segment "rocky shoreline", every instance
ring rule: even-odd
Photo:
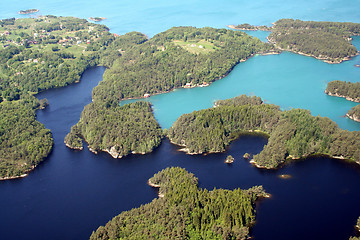
[[[347,158],[343,156],[333,156],[325,154],[311,154],[311,155],[300,157],[302,158],[296,158],[289,156],[288,159],[292,160],[296,160],[305,159],[312,156],[323,156],[334,159],[347,160],[348,160],[359,165],[360,165],[360,162],[357,162]],[[286,161],[282,162],[279,166],[275,168],[267,167],[260,165],[253,159],[251,161],[250,159],[250,164],[251,164],[257,168],[262,169],[272,170],[276,170],[282,168],[286,163]]]
[[[64,142],[66,146],[67,147],[74,150],[81,150],[79,151],[83,150],[83,147],[74,147],[70,145],[64,141]]]
[[[160,188],[160,185],[159,184],[155,184],[150,181],[150,178],[147,182],[148,185],[155,188]],[[158,192],[158,196],[159,198],[163,198],[165,195],[162,193]]]
[[[352,120],[358,122],[360,122],[360,117],[355,115],[356,114],[350,115],[347,113],[346,116],[347,117]]]
[[[356,56],[359,55],[359,52],[355,55],[348,56],[338,60],[332,59],[328,57],[319,57],[314,55],[308,54],[298,51],[291,49],[285,49],[278,46],[275,41],[267,37],[267,41],[268,39],[269,43],[271,43],[278,49],[282,51],[286,51],[293,52],[293,53],[309,57],[313,57],[314,58],[322,61],[329,64],[337,64],[341,63],[345,61],[352,60],[350,59]]]
[[[4,177],[0,177],[0,181],[6,180],[10,180],[15,179],[23,178],[29,175],[29,173],[35,169],[35,166],[33,166],[27,171],[25,171],[27,172],[23,174],[18,176]]]
[[[328,96],[332,96],[344,98],[349,101],[356,102],[360,103],[360,99],[354,99],[350,97],[343,95],[342,95],[335,93],[330,92],[326,90],[325,89],[325,94],[330,95]]]

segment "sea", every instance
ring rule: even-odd
[[[357,234],[354,226],[360,214],[360,195],[358,189],[360,181],[360,167],[345,161],[321,157],[315,157],[293,162],[278,170],[260,170],[241,157],[247,152],[253,154],[259,153],[267,142],[266,138],[259,136],[243,136],[232,143],[225,153],[189,156],[165,139],[153,153],[145,155],[133,155],[120,159],[114,159],[106,153],[93,154],[86,149],[78,151],[67,149],[63,142],[72,125],[76,124],[85,105],[91,103],[91,91],[102,79],[105,67],[97,67],[86,70],[79,83],[62,88],[49,90],[37,95],[38,99],[47,98],[50,103],[49,108],[37,111],[37,119],[52,131],[55,144],[51,155],[25,178],[0,182],[0,239],[87,239],[100,225],[104,225],[115,216],[122,212],[150,202],[157,197],[157,191],[146,184],[147,179],[162,169],[172,166],[180,166],[193,173],[199,178],[199,187],[211,190],[215,188],[248,188],[261,184],[272,197],[258,202],[256,206],[256,222],[249,233],[255,240],[346,239]],[[139,31],[151,37],[174,26],[185,26],[227,28],[227,25],[245,23],[270,26],[275,21],[282,18],[323,21],[360,22],[360,0],[347,1],[331,0],[307,1],[244,1],[226,0],[221,2],[212,0],[156,1],[145,0],[95,1],[35,0],[31,1],[15,0],[1,3],[0,19],[9,18],[36,17],[40,15],[74,16],[79,18],[100,17],[107,18],[98,24],[106,24],[113,33],[123,34],[133,31]],[[357,103],[324,94],[327,83],[333,80],[356,82],[360,81],[360,68],[353,66],[360,63],[360,56],[339,64],[328,64],[310,57],[303,56],[288,52],[284,52],[279,55],[255,56],[237,65],[229,75],[207,87],[187,89],[177,89],[169,93],[153,96],[148,99],[153,105],[154,113],[162,128],[169,128],[181,114],[211,107],[216,100],[230,98],[243,94],[260,96],[267,103],[277,104],[284,110],[295,108],[309,109],[314,116],[329,117],[343,129],[351,131],[360,131],[360,124],[344,117],[347,111]],[[249,31],[248,34],[265,41],[268,33],[260,31]],[[39,13],[19,16],[18,11],[32,8],[40,9]],[[236,159],[231,166],[224,163],[225,157],[230,154]],[[360,50],[360,37],[353,37],[353,44]],[[279,178],[283,174],[291,175],[289,179]]]

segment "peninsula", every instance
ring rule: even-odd
[[[157,239],[247,239],[249,236],[249,229],[255,222],[255,203],[258,199],[263,198],[268,196],[261,186],[256,186],[247,190],[236,189],[232,190],[216,189],[210,191],[198,188],[198,180],[194,175],[179,167],[172,167],[161,171],[156,174],[149,180],[149,184],[158,188],[160,198],[152,200],[152,202],[122,213],[115,217],[104,226],[102,226],[92,233],[90,239],[153,239],[155,235]]]
[[[253,156],[252,162],[258,167],[270,169],[279,167],[290,159],[296,159],[305,158],[312,155],[319,154],[327,155],[331,157],[343,159],[348,159],[360,164],[360,146],[355,143],[360,141],[360,132],[350,132],[339,128],[334,122],[327,118],[312,116],[308,110],[295,109],[287,111],[280,111],[279,107],[274,105],[260,103],[256,101],[242,100],[247,98],[244,95],[233,99],[226,100],[216,104],[214,108],[197,111],[180,116],[168,132],[168,136],[172,143],[182,146],[188,153],[195,154],[224,151],[231,141],[237,138],[243,133],[251,132],[257,134],[266,134],[269,138],[268,143],[260,153]]]

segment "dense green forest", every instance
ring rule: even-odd
[[[216,108],[212,108],[193,112],[189,114],[185,114],[178,118],[168,132],[168,138],[174,143],[186,147],[187,152],[200,154],[207,152],[222,152],[242,131],[261,131],[269,134],[279,121],[280,113],[279,107],[267,104],[258,104],[259,102],[250,100],[256,100],[259,98],[248,98],[244,95],[236,98],[215,103]],[[249,104],[252,102],[256,104]]]
[[[140,153],[144,154],[150,152],[161,143],[162,135],[162,131],[159,125],[153,116],[150,103],[146,102],[137,102],[120,106],[116,104],[112,106],[109,105],[105,106],[101,103],[93,102],[85,107],[81,115],[80,121],[72,127],[71,132],[65,137],[65,142],[70,148],[82,149],[82,142],[81,138],[85,139],[89,146],[93,151],[106,151],[116,158],[125,156],[131,153]]]
[[[30,171],[42,161],[50,152],[52,147],[53,141],[51,132],[36,120],[34,108],[37,108],[37,102],[30,99],[26,99],[13,102],[4,102],[0,103],[0,178],[6,178],[23,175]]]
[[[336,80],[328,83],[327,87],[325,91],[326,94],[333,95],[346,98],[348,100],[356,102],[360,102],[360,82],[358,82],[354,83],[350,82]]]
[[[238,137],[242,132],[259,132],[266,133],[269,137],[268,143],[261,152],[252,158],[258,167],[271,168],[275,168],[281,165],[288,159],[294,159],[303,158],[315,154],[325,154],[334,157],[349,159],[354,161],[360,164],[360,147],[357,143],[360,139],[360,132],[350,132],[339,128],[334,122],[327,118],[321,117],[313,117],[308,110],[295,109],[287,111],[280,111],[278,106],[267,104],[258,104],[262,101],[245,100],[244,95],[237,98],[224,101],[221,104],[215,104],[216,107],[182,115],[168,131],[168,136],[172,142],[184,147],[190,153],[200,153],[224,151],[231,141]]]
[[[358,50],[351,44],[351,36],[360,34],[360,23],[338,22],[325,22],[305,21],[289,19],[282,19],[275,22],[271,30],[272,31],[268,38],[270,42],[274,43],[278,47],[282,49],[305,54],[333,63],[338,63],[358,54]]]
[[[265,197],[266,194],[260,185],[247,190],[236,189],[231,191],[230,190],[216,189],[210,191],[198,188],[198,180],[194,175],[179,167],[172,167],[161,171],[153,176],[149,181],[150,185],[159,187],[159,194],[160,198],[154,199],[151,203],[126,211],[115,217],[104,226],[99,227],[91,236],[90,239],[220,239],[248,239],[249,229],[254,222],[255,218],[254,202],[260,197]]]
[[[99,54],[88,48],[96,43],[104,45],[110,41],[114,41],[115,37],[108,32],[108,28],[102,25],[88,23],[86,20],[68,17],[42,16],[37,18],[8,19],[0,20],[0,120],[0,177],[13,177],[22,175],[37,166],[48,154],[51,150],[53,141],[49,130],[45,129],[43,125],[36,121],[35,112],[39,106],[39,102],[33,95],[47,89],[65,86],[78,81],[86,68],[97,65],[99,61]],[[40,107],[44,107],[45,100]]]
[[[146,94],[154,94],[168,91],[174,88],[183,87],[187,83],[193,86],[211,82],[226,75],[237,63],[248,58],[254,54],[272,51],[274,47],[244,33],[225,29],[182,27],[174,27],[147,40],[140,36],[138,36],[137,44],[127,50],[120,49],[122,56],[114,61],[109,69],[104,73],[104,80],[93,90],[93,99],[104,101],[118,101],[125,98],[142,97]],[[108,54],[114,52],[109,50]]]

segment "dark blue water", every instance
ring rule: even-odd
[[[47,98],[51,104],[45,111],[38,111],[38,120],[53,131],[55,146],[51,156],[25,178],[0,182],[1,223],[0,225],[1,239],[86,239],[98,226],[102,225],[121,212],[149,202],[157,196],[156,191],[146,184],[147,179],[160,170],[170,166],[182,166],[199,177],[200,187],[209,189],[218,188],[247,188],[257,185],[263,185],[268,192],[272,194],[272,198],[261,201],[257,208],[257,222],[251,234],[257,239],[261,240],[274,239],[346,239],[355,232],[353,227],[360,212],[358,186],[360,175],[359,167],[336,160],[325,158],[316,158],[291,164],[277,171],[258,170],[241,157],[246,152],[255,154],[261,151],[267,140],[261,137],[245,136],[234,142],[225,153],[202,156],[190,156],[178,151],[177,147],[164,140],[160,147],[151,154],[130,156],[122,159],[113,159],[108,154],[102,153],[95,155],[88,151],[74,151],[64,147],[63,140],[70,127],[78,121],[83,107],[91,101],[91,90],[102,78],[104,68],[99,67],[88,70],[84,73],[80,83],[65,88],[51,90],[38,95],[39,98]],[[224,161],[228,153],[235,157],[235,162],[229,166]],[[293,178],[285,180],[278,178],[278,174],[290,174]]]

